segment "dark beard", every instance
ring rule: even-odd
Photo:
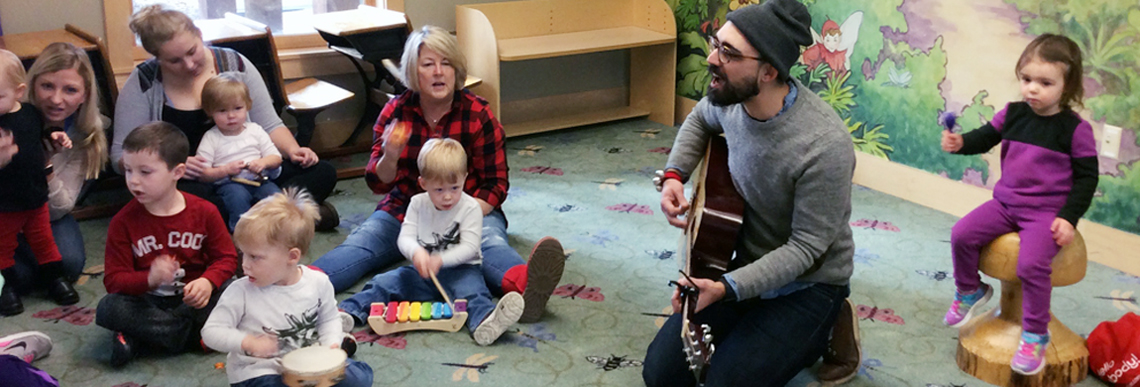
[[[759,94],[759,89],[756,75],[747,78],[739,85],[732,82],[725,76],[719,66],[709,65],[709,71],[723,80],[722,86],[718,88],[709,87],[707,94],[710,102],[717,106],[727,106],[740,103]]]

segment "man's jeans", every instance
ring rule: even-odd
[[[798,291],[772,299],[753,298],[739,302],[716,302],[698,313],[693,320],[698,324],[709,324],[715,349],[707,371],[705,386],[784,386],[802,369],[813,364],[826,350],[830,333],[842,304],[849,293],[849,287],[821,284],[817,284]],[[687,364],[680,335],[682,321],[679,312],[668,319],[648,348],[643,370],[643,377],[647,387],[670,386],[694,386],[696,381]]]

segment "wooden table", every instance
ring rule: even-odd
[[[403,51],[403,46],[410,31],[410,25],[404,13],[367,6],[361,6],[356,10],[340,11],[314,15],[312,24],[331,49],[349,58],[358,71],[366,88],[364,113],[350,136],[341,146],[352,145],[359,134],[372,126],[386,101],[386,91],[381,89],[382,81],[387,80],[394,88],[394,92],[402,92],[402,87],[393,75],[389,73],[381,63],[383,59],[399,59]],[[369,77],[363,65],[364,62],[371,63],[376,75]]]

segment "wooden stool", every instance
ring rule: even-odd
[[[1042,372],[1031,376],[1020,375],[1011,371],[1010,362],[1019,345],[1022,325],[1022,287],[1016,273],[1020,239],[1017,233],[1009,233],[999,237],[982,249],[980,257],[980,271],[1001,281],[1001,294],[999,307],[973,319],[960,329],[957,362],[960,369],[984,381],[1001,386],[1070,386],[1086,378],[1088,371],[1088,351],[1084,339],[1067,328],[1051,313],[1048,328],[1051,338],[1045,353],[1046,364]],[[1080,233],[1075,231],[1073,242],[1063,247],[1053,259],[1051,281],[1054,288],[1078,283],[1085,275],[1087,262],[1085,243]]]

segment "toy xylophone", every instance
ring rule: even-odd
[[[382,335],[411,330],[435,330],[451,332],[455,332],[463,327],[468,317],[465,299],[457,299],[454,304],[454,310],[447,303],[439,302],[424,302],[392,301],[388,303],[372,303],[368,323],[376,334]]]

